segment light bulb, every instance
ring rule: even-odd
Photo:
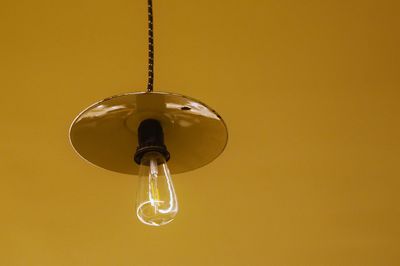
[[[137,195],[137,202],[136,211],[138,219],[145,224],[153,226],[158,226],[166,224],[172,221],[175,217],[178,211],[178,203],[171,177],[165,158],[158,152],[146,152],[140,160],[139,175],[139,183]]]

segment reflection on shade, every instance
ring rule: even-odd
[[[106,105],[100,104],[94,108],[89,112],[87,112],[83,113],[77,121],[78,122],[83,119],[90,118],[102,117],[108,113],[118,110],[124,110],[133,107],[130,107],[126,105],[116,105],[107,107]]]
[[[209,109],[204,106],[194,102],[191,102],[191,103],[185,106],[181,105],[182,104],[170,103],[166,103],[167,110],[168,109],[173,109],[182,110],[183,107],[190,107],[190,110],[186,110],[185,112],[190,112],[198,115],[205,116],[211,118],[218,119],[217,115],[210,109]]]
[[[193,123],[187,120],[179,120],[178,122],[180,126],[185,127],[189,127],[193,125]]]

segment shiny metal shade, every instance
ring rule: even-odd
[[[160,121],[164,132],[165,143],[171,155],[168,165],[172,173],[183,173],[204,166],[212,161],[221,154],[227,143],[228,135],[226,126],[223,120],[213,109],[198,101],[182,95],[162,92],[136,92],[114,96],[95,103],[79,114],[72,123],[70,130],[70,140],[73,147],[80,156],[95,165],[112,171],[129,174],[138,174],[138,167],[133,158],[138,143],[137,128],[142,120],[151,118]]]

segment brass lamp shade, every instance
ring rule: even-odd
[[[148,119],[155,119],[160,122],[164,132],[165,143],[171,155],[168,165],[171,173],[183,173],[206,165],[220,155],[226,146],[228,137],[227,128],[221,116],[208,106],[196,100],[182,95],[162,92],[135,92],[115,96],[102,100],[92,105],[79,114],[74,120],[70,129],[70,141],[76,152],[86,160],[95,165],[112,171],[129,174],[137,174],[139,167],[134,160],[135,151],[138,144],[138,127],[141,121]]]

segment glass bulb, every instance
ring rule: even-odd
[[[153,226],[158,226],[166,224],[172,221],[175,217],[178,211],[178,203],[171,177],[165,158],[159,152],[148,152],[142,157],[139,169],[139,183],[137,195],[137,204],[136,209],[138,218],[142,223]]]

